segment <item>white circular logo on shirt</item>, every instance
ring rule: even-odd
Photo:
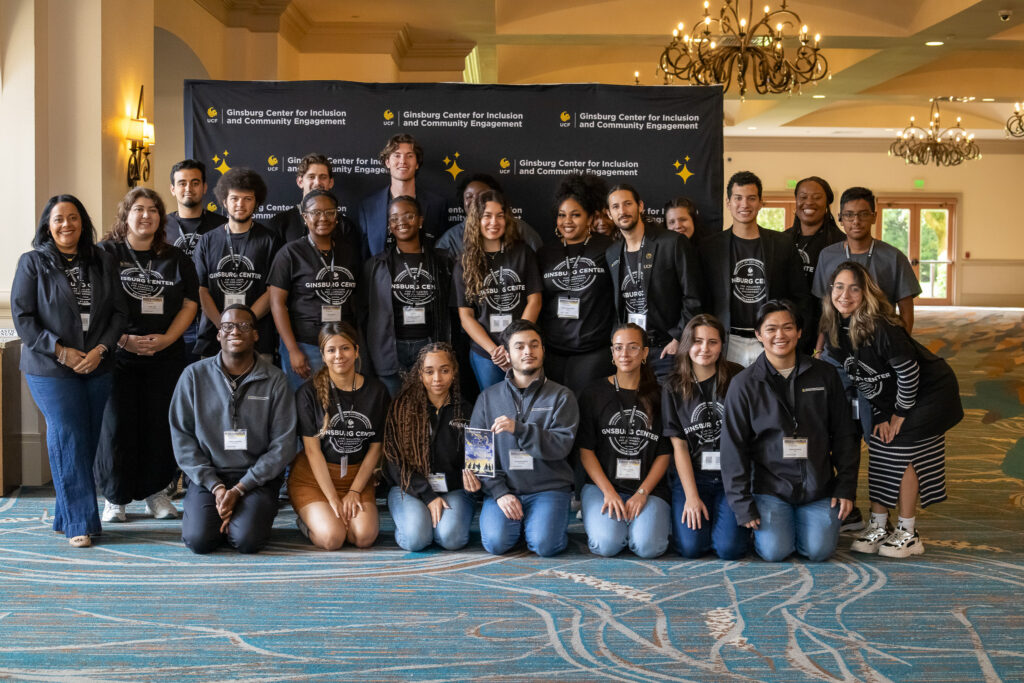
[[[166,284],[161,273],[150,269],[141,269],[134,266],[123,269],[120,276],[124,291],[135,299],[141,300],[145,297],[152,297],[159,296],[163,293]]]
[[[366,439],[375,436],[375,432],[372,428],[368,417],[357,411],[344,411],[340,414],[336,414],[331,418],[329,428],[324,433],[334,451],[341,454],[358,453]]]
[[[645,446],[651,433],[651,422],[645,412],[637,408],[634,413],[633,409],[616,412],[609,421],[609,428],[605,430],[610,438],[610,443],[615,451],[626,457],[638,457]],[[634,420],[630,429],[630,417]]]
[[[732,276],[733,294],[741,302],[751,304],[764,300],[767,296],[766,276],[763,263],[756,259],[744,259],[736,263]]]
[[[563,291],[580,292],[590,287],[596,280],[598,269],[594,261],[584,256],[565,259],[555,265],[554,269],[549,273],[551,281],[557,288]]]
[[[490,270],[483,284],[483,291],[485,295],[485,300],[490,309],[502,313],[512,312],[519,304],[521,300],[521,280],[516,272],[508,268],[501,267],[496,270]]]
[[[866,399],[870,400],[880,395],[882,388],[882,381],[885,377],[878,374],[875,370],[864,363],[855,359],[852,355],[845,359],[843,366],[844,370],[856,386],[861,395]]]
[[[244,255],[236,254],[233,258],[230,254],[225,256],[218,262],[216,275],[218,286],[223,294],[244,294],[252,287],[255,279],[261,279],[255,271],[252,261]]]
[[[409,306],[422,307],[434,301],[435,291],[434,281],[428,270],[420,267],[411,267],[407,269],[403,267],[399,269],[393,280],[392,291],[395,299],[401,303]]]
[[[694,409],[690,418],[690,426],[685,430],[687,435],[694,435],[700,444],[713,444],[719,440],[721,432],[721,426],[724,415],[724,406],[716,401],[709,405],[707,401],[701,401]]]
[[[646,314],[647,310],[647,299],[642,289],[642,282],[640,281],[639,274],[627,271],[622,282],[621,291],[624,303],[628,312],[631,313]]]
[[[314,282],[307,282],[306,287],[314,290],[317,296],[326,304],[336,306],[344,305],[350,297],[356,286],[355,278],[348,269],[338,266],[329,266],[320,270],[316,273]]]
[[[82,277],[81,267],[77,265],[64,271],[69,282],[69,284],[76,298],[78,305],[87,307],[91,305],[91,284],[85,282]]]

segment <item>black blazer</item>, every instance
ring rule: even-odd
[[[86,352],[103,343],[109,350],[94,373],[102,373],[110,369],[116,344],[127,324],[128,316],[119,277],[118,263],[111,255],[98,248],[92,248],[87,270],[92,292],[89,332],[84,334],[76,298],[58,261],[59,255],[51,243],[22,255],[17,266],[11,293],[11,308],[15,327],[23,343],[20,364],[21,371],[26,374],[53,377],[77,377],[71,369],[58,363],[54,349],[56,342]]]
[[[788,299],[795,305],[802,315],[806,325],[810,311],[810,291],[802,269],[803,264],[792,239],[783,233],[770,230],[758,226],[767,276],[767,299]],[[728,333],[731,322],[731,241],[733,232],[730,228],[702,240],[699,254],[705,278],[705,310],[719,319]],[[815,330],[803,329],[804,336],[817,334]]]
[[[645,223],[645,240],[640,262],[643,269],[643,284],[648,303],[647,324],[652,346],[659,347],[679,338],[687,322],[702,309],[700,266],[688,239],[678,234],[655,225]],[[615,241],[605,252],[613,286],[615,310],[619,320],[624,320],[621,290],[621,273],[625,239]]]

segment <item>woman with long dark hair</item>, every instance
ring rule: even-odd
[[[94,247],[94,226],[80,200],[70,194],[52,196],[43,208],[32,244],[33,249],[20,257],[11,291],[11,308],[15,328],[23,343],[20,367],[32,396],[46,420],[48,453],[55,491],[53,530],[64,533],[73,547],[87,547],[101,530],[93,477],[93,468],[104,409],[110,393],[112,358],[109,351],[115,347],[126,323],[117,265],[108,254]]]
[[[395,523],[395,538],[399,546],[408,551],[421,551],[433,541],[446,550],[459,549],[467,545],[474,508],[473,492],[480,490],[481,484],[474,474],[464,468],[464,431],[473,407],[460,396],[458,368],[453,349],[447,343],[431,343],[421,349],[389,411],[385,428],[384,455],[391,485],[387,504]]]
[[[198,311],[198,279],[191,258],[165,241],[166,212],[160,196],[151,189],[139,187],[128,192],[118,206],[117,218],[106,240],[98,245],[116,260],[128,313],[128,325],[118,341],[114,359],[112,394],[105,413],[94,473],[105,499],[102,522],[127,522],[126,505],[134,500],[145,500],[148,513],[159,519],[177,518],[177,510],[163,491],[176,472],[168,415],[174,389],[186,362],[183,336]]]
[[[720,456],[721,450],[720,440],[724,413],[724,399],[731,380],[743,367],[727,361],[723,351],[727,333],[719,320],[709,314],[699,314],[688,322],[682,334],[674,368],[663,389],[662,400],[663,434],[671,439],[674,453],[674,467],[670,468],[669,479],[672,497],[672,538],[677,551],[686,558],[698,558],[712,548],[720,559],[736,560],[746,553],[750,534],[749,530],[739,526],[726,498],[721,476]]]
[[[636,324],[624,323],[613,329],[611,348],[616,374],[591,384],[580,396],[580,423],[577,440],[583,466],[589,478],[582,491],[581,502],[584,525],[591,551],[598,555],[614,556],[627,546],[638,556],[646,558],[658,557],[665,552],[669,542],[670,522],[669,493],[663,479],[669,463],[670,444],[661,434],[660,388],[647,362],[650,346],[646,332]]]
[[[925,552],[916,525],[917,499],[923,508],[946,499],[945,476],[945,433],[964,418],[957,380],[947,363],[913,340],[887,298],[862,265],[847,260],[831,274],[828,294],[823,298],[821,326],[829,356],[842,366],[859,394],[870,405],[873,429],[868,440],[868,483],[871,506],[871,521],[850,547],[855,551],[900,558]],[[888,519],[890,508],[898,507],[898,520],[895,530]]]

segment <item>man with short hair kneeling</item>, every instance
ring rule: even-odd
[[[189,480],[183,507],[182,540],[194,553],[209,553],[226,541],[241,553],[256,553],[267,544],[278,506],[278,495],[286,468],[296,454],[296,412],[293,394],[283,373],[256,353],[256,316],[249,307],[235,304],[224,308],[217,336],[221,346],[221,353],[188,366],[179,380],[172,399],[169,418],[176,461]]]
[[[492,554],[503,554],[512,548],[524,534],[528,549],[543,557],[555,555],[566,548],[573,470],[568,458],[573,446],[579,415],[577,400],[567,388],[545,378],[543,370],[544,349],[539,329],[530,321],[518,320],[508,325],[503,334],[503,342],[512,366],[504,381],[487,388],[477,400],[471,420],[471,427],[494,431],[495,475],[482,481],[486,496],[480,516],[481,537],[484,548]]]

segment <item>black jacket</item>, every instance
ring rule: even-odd
[[[56,342],[86,352],[103,343],[109,350],[94,373],[106,372],[110,369],[116,344],[127,324],[127,311],[120,282],[118,264],[112,256],[97,247],[93,247],[87,266],[88,277],[92,290],[92,303],[90,309],[89,331],[84,334],[77,301],[60,264],[57,248],[49,242],[42,247],[23,254],[18,263],[11,291],[11,308],[14,325],[23,343],[20,364],[21,371],[26,374],[53,377],[75,377],[73,370],[58,363],[54,349]]]
[[[783,459],[783,437],[794,437],[793,423],[779,396],[769,383],[772,376],[784,385],[787,381],[775,372],[763,352],[752,365],[738,374],[731,382],[726,396],[724,425],[721,436],[721,473],[727,499],[740,525],[760,517],[752,494],[769,494],[794,504],[808,503],[830,496],[855,500],[860,457],[859,433],[853,421],[851,408],[837,371],[826,362],[800,355],[794,390],[798,428],[795,436],[807,439],[808,459]]]
[[[782,233],[759,227],[761,247],[767,275],[768,299],[788,299],[796,306],[806,322],[809,313],[810,299],[809,287],[802,271],[802,262],[792,238]],[[699,255],[705,279],[704,298],[704,309],[719,319],[727,331],[731,328],[731,242],[734,231],[730,228],[702,240]],[[804,335],[817,333],[807,329],[805,324]]]
[[[429,401],[426,407],[431,425],[430,446],[429,450],[430,470],[431,474],[444,474],[448,492],[465,489],[462,472],[465,465],[465,430],[473,407],[463,399],[457,418],[454,404],[449,401],[438,410]],[[403,489],[403,493],[414,496],[427,505],[441,495],[433,490],[426,476],[414,470],[411,474],[408,488]],[[392,486],[402,487],[401,465],[397,462],[390,460],[384,460],[384,469]]]
[[[645,224],[645,240],[640,260],[643,270],[643,283],[648,305],[647,316],[647,327],[653,347],[660,347],[680,337],[687,322],[702,310],[701,280],[699,264],[688,239],[675,233],[652,224]],[[619,320],[626,320],[621,291],[621,286],[625,240],[616,240],[605,252],[613,284],[615,308]]]

